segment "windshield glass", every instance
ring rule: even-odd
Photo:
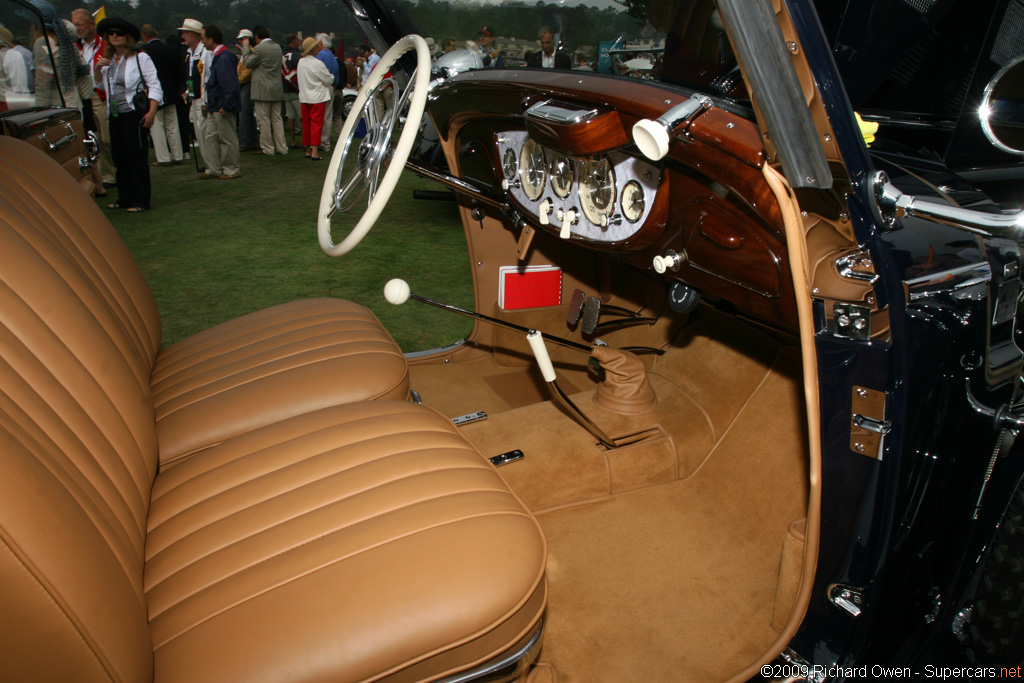
[[[739,73],[713,0],[595,0],[589,4],[530,2],[519,0],[491,2],[420,0],[389,0],[389,4],[397,1],[416,24],[416,29],[433,40],[438,55],[457,50],[471,50],[479,55],[484,68],[537,68],[578,69],[628,78],[653,80],[693,88],[714,94],[738,96]]]

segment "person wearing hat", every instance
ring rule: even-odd
[[[246,64],[242,58],[252,47],[254,36],[251,30],[243,29],[237,34],[235,47],[239,50],[239,60],[237,66],[237,71],[241,94],[242,110],[239,115],[239,135],[240,151],[244,152],[258,149],[259,145],[254,103],[251,95],[252,91],[252,69]]]
[[[206,160],[206,118],[203,114],[204,76],[209,70],[209,56],[201,40],[203,24],[197,20],[186,18],[178,31],[186,48],[186,79],[184,99],[189,108],[189,119],[195,131],[195,140],[201,156]]]
[[[323,62],[315,56],[322,48],[322,42],[313,37],[307,37],[302,44],[302,56],[297,67],[299,90],[299,99],[301,108],[303,144],[306,148],[306,156],[312,160],[320,160],[319,150],[327,101],[331,100],[334,81],[334,76]]]
[[[483,61],[484,67],[495,67],[502,68],[505,66],[504,55],[499,52],[494,46],[494,34],[493,29],[489,26],[483,26],[478,32],[478,50]]]
[[[110,209],[125,208],[133,214],[150,209],[151,193],[148,154],[148,133],[155,121],[157,110],[163,99],[163,92],[154,63],[149,55],[136,51],[136,43],[142,37],[139,28],[121,17],[109,17],[100,22],[97,29],[107,44],[104,56],[96,61],[95,78],[97,85],[105,91],[111,137],[111,151],[116,170],[118,201],[107,205]]]

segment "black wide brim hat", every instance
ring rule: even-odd
[[[99,35],[105,36],[108,31],[112,29],[119,29],[130,35],[138,42],[141,38],[141,33],[139,28],[124,18],[118,17],[108,17],[99,22],[96,29]]]

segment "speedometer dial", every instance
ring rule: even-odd
[[[523,191],[530,200],[537,200],[543,192],[546,178],[546,168],[543,148],[538,143],[531,139],[527,139],[524,143],[520,153],[520,177]]]
[[[603,159],[596,161],[588,161],[583,163],[580,170],[580,181],[579,196],[582,210],[584,214],[591,223],[601,226],[608,226],[608,218],[614,207],[616,193],[614,173],[607,159]]]
[[[549,166],[550,177],[552,189],[555,195],[562,199],[568,197],[574,177],[572,163],[568,157],[562,154],[553,154]]]

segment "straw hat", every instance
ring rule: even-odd
[[[308,37],[303,40],[301,47],[302,53],[303,56],[307,56],[317,50],[321,45],[320,41],[313,37]]]
[[[204,25],[200,21],[193,19],[187,18],[183,21],[183,25],[176,30],[181,31],[189,31],[197,34],[201,34]]]

